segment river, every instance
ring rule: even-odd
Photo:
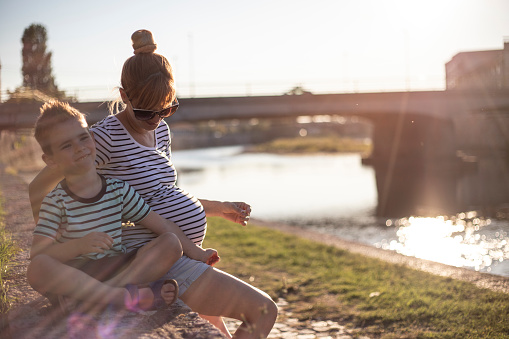
[[[410,214],[403,217],[389,219],[376,216],[378,201],[375,170],[371,167],[362,166],[360,154],[316,155],[280,155],[260,153],[244,153],[242,146],[173,151],[173,160],[178,170],[178,185],[200,198],[217,200],[246,201],[252,206],[252,217],[269,221],[276,221],[312,229],[316,231],[413,256],[446,264],[509,277],[509,222],[506,218],[494,219],[483,217],[474,211],[464,210],[452,215],[419,216]],[[464,182],[472,179],[472,174],[462,177],[459,186],[454,186],[452,191],[465,190]],[[398,192],[398,199],[405,201],[404,193]],[[442,198],[453,200],[448,194],[441,194]]]

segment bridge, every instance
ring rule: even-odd
[[[389,193],[397,190],[395,182],[399,172],[419,173],[425,183],[417,183],[415,178],[406,182],[398,180],[402,190],[412,185],[425,185],[439,173],[461,171],[462,164],[467,164],[477,157],[509,157],[509,90],[493,91],[474,90],[466,91],[439,91],[331,94],[316,95],[312,94],[269,96],[198,98],[181,98],[179,112],[169,119],[168,123],[206,121],[211,120],[295,118],[299,116],[329,115],[358,116],[370,121],[373,126],[373,152],[369,160],[376,168],[380,215],[390,202]],[[38,114],[40,104],[5,104],[0,104],[0,129],[15,129],[32,127]],[[72,105],[87,114],[90,125],[109,114],[107,103],[91,102]],[[442,199],[434,195],[428,199]]]
[[[358,116],[370,120],[374,127],[373,143],[374,147],[373,160],[386,161],[390,153],[398,146],[398,158],[409,156],[414,159],[419,158],[437,158],[454,155],[459,150],[468,152],[478,152],[490,149],[505,150],[509,142],[509,91],[433,91],[331,94],[314,95],[310,94],[296,95],[206,98],[181,98],[179,112],[170,118],[169,122],[195,122],[211,120],[246,119],[267,119],[304,116],[325,115]],[[40,104],[5,104],[0,104],[0,129],[32,128],[38,113]],[[87,114],[89,123],[94,123],[109,114],[107,103],[95,102],[73,103],[74,107]]]

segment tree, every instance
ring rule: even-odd
[[[73,101],[74,98],[70,98],[66,96],[64,91],[59,91],[52,74],[51,59],[52,53],[46,51],[47,33],[45,27],[39,24],[32,24],[25,29],[21,40],[23,45],[22,52],[23,67],[22,65],[23,85],[19,87],[13,92],[9,92],[10,96],[8,102],[37,101],[41,101],[49,97],[64,100]]]
[[[22,39],[23,48],[22,53],[23,64],[22,68],[23,80],[23,86],[49,93],[57,90],[52,74],[51,59],[51,52],[47,53],[46,50],[47,32],[44,26],[37,24],[33,24],[25,29]]]

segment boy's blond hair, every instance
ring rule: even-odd
[[[67,121],[73,119],[79,122],[84,126],[88,126],[85,115],[80,112],[76,109],[72,107],[67,103],[54,100],[44,103],[40,110],[40,114],[35,124],[34,135],[42,150],[45,154],[52,155],[53,153],[49,140],[49,136],[57,126],[56,125]]]

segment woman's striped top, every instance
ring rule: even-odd
[[[92,232],[104,232],[111,236],[114,241],[112,248],[102,253],[91,253],[77,257],[79,258],[99,259],[106,256],[113,256],[127,251],[122,242],[122,224],[129,221],[135,223],[144,219],[150,211],[149,207],[135,190],[126,183],[116,179],[102,177],[102,190],[98,195],[92,198],[81,198],[71,192],[67,186],[64,178],[44,199],[41,206],[38,223],[34,230],[34,234],[51,238],[61,243],[75,239],[81,238]]]
[[[91,127],[95,140],[97,153],[96,164],[99,172],[105,176],[118,178],[127,182],[141,195],[154,212],[175,223],[180,227],[187,237],[200,246],[206,233],[207,222],[203,207],[198,199],[176,186],[177,173],[171,159],[171,144],[170,131],[166,122],[162,121],[155,131],[156,147],[145,147],[133,139],[115,115],[107,117]],[[124,237],[130,244],[129,250],[143,245],[157,236],[151,231],[141,226],[138,226],[124,230]]]

